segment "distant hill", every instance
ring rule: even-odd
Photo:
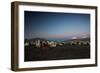
[[[46,39],[42,38],[33,38],[31,39],[25,39],[25,42],[33,42],[37,40],[44,41],[48,41]]]
[[[76,41],[90,41],[90,38],[80,38],[78,39],[74,39],[63,41],[65,42]]]
[[[72,39],[63,41],[61,42],[65,42],[78,41],[90,41],[90,38],[81,38],[77,39]],[[31,39],[25,39],[25,42],[35,42],[36,40],[45,41],[51,41],[43,38],[33,38]]]
[[[74,40],[85,41],[90,41],[90,38],[81,38],[79,39],[73,39],[74,42]]]

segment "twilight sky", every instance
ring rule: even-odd
[[[58,13],[54,12],[39,12],[29,11],[25,11],[24,14],[25,17],[24,22],[25,23],[24,28],[24,37],[28,39],[33,38],[44,38],[50,40],[62,41],[65,40],[76,38],[86,37],[90,35],[90,14],[86,14],[72,13],[60,13],[56,12]]]

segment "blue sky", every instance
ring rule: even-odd
[[[31,38],[35,38],[39,37],[40,38],[44,38],[50,40],[62,40],[60,41],[71,39],[74,37],[80,37],[89,36],[90,34],[90,14],[86,14],[72,13],[64,13],[48,12],[39,12],[29,11],[25,11],[24,14],[25,17],[24,22],[25,23],[24,28],[25,28],[24,33],[25,38],[29,39]]]

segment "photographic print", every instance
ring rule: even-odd
[[[52,69],[67,68],[82,67],[86,67],[97,66],[97,7],[95,6],[90,6],[74,5],[54,4],[42,3],[22,2],[12,2],[11,7],[12,8],[11,11],[12,13],[11,18],[12,22],[11,27],[12,38],[11,40],[12,44],[11,53],[11,69],[14,71],[18,71],[37,70]]]
[[[29,11],[25,11],[24,14],[25,14],[24,18],[25,16],[24,23],[25,21],[24,28],[25,26],[24,33],[24,43],[25,55],[24,57],[25,61],[35,61],[48,60],[52,60],[69,59],[79,59],[90,58],[90,25],[90,14],[71,13],[65,13],[47,12],[39,12]]]

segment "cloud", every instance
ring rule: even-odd
[[[77,37],[72,37],[72,39],[77,39]]]

